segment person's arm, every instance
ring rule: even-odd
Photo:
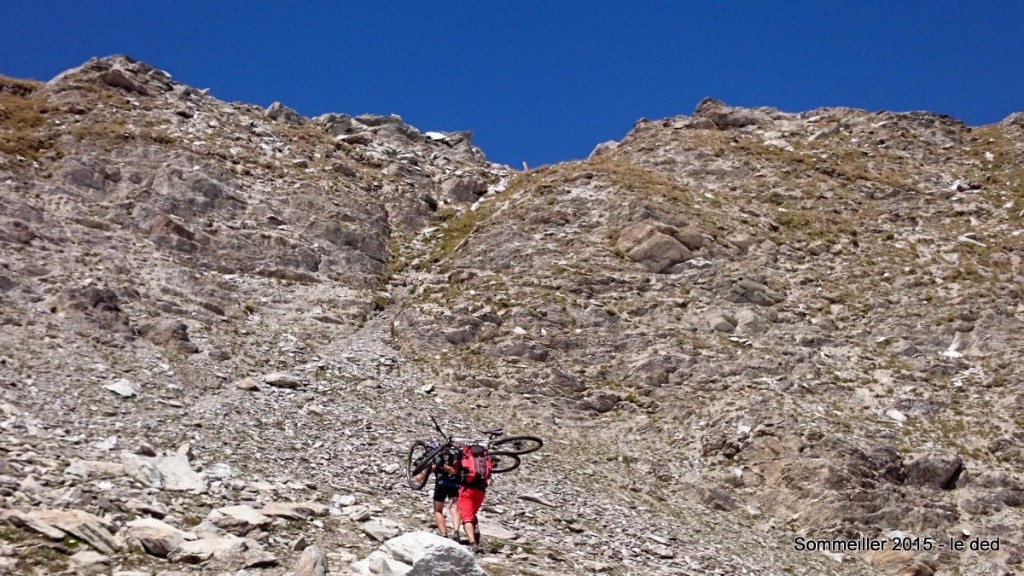
[[[456,469],[452,466],[445,463],[444,455],[439,455],[435,458],[434,465],[436,470],[441,470],[446,474],[450,476],[456,474]]]

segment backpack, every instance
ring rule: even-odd
[[[486,448],[481,445],[464,446],[462,450],[461,465],[464,475],[463,479],[466,484],[478,484],[482,482],[485,486],[490,478],[492,470],[493,464]]]

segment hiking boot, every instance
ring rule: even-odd
[[[459,534],[459,533],[456,532],[449,535],[449,536],[454,542],[462,544],[462,540]]]

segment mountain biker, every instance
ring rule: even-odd
[[[433,508],[439,534],[443,537],[449,537],[444,512],[444,504],[448,500],[454,528],[452,535],[452,539],[458,539],[460,527],[460,511],[458,503],[460,485],[459,452],[455,450],[444,450],[436,456],[431,468],[421,474],[420,480],[433,469],[435,476],[435,484],[433,496]],[[428,448],[431,452],[441,446],[436,440],[431,442]]]
[[[478,527],[477,514],[484,499],[491,470],[492,462],[489,455],[484,447],[479,445],[465,446],[462,450],[462,482],[459,489],[458,504],[462,522],[466,529],[468,543],[471,549],[476,550],[480,542],[480,533]],[[485,470],[481,470],[477,473],[473,473],[474,463],[474,458],[482,458],[481,462],[486,462]]]

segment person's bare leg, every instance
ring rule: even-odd
[[[459,533],[461,526],[461,518],[459,509],[457,499],[452,499],[450,505],[450,509],[453,522],[454,529],[454,533],[457,535]]]
[[[475,523],[467,522],[464,525],[466,529],[467,539],[471,545],[477,544],[477,535]]]
[[[443,510],[444,501],[440,502],[434,501],[434,509],[435,517],[438,529],[442,536],[447,536],[447,531],[446,522]]]

